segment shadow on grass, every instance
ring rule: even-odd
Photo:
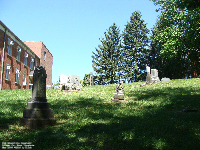
[[[160,89],[156,89],[152,90],[152,89],[139,92],[134,91],[127,93],[127,96],[130,97],[136,97],[136,101],[140,101],[142,102],[146,101],[147,102],[154,101],[162,99],[162,102],[165,103],[162,108],[171,109],[181,110],[184,109],[194,109],[194,108],[198,109],[200,106],[200,100],[199,102],[200,95],[196,94],[191,94],[197,92],[197,90],[192,89],[180,88],[182,87],[176,88],[167,87]]]
[[[0,131],[2,131],[4,129],[8,129],[9,127],[9,125],[18,124],[19,122],[20,117],[16,117],[20,115],[17,114],[22,114],[23,112],[22,108],[23,109],[25,105],[25,104],[21,102],[15,103],[7,103],[3,101],[1,101],[1,105],[0,118]]]
[[[135,92],[129,93],[129,97],[133,96],[137,98],[137,101],[152,101],[161,98],[164,104],[161,106],[160,105],[149,108],[144,106],[143,109],[148,109],[145,111],[140,113],[140,115],[135,115],[135,109],[130,109],[135,107],[135,103],[120,104],[110,103],[102,103],[105,101],[101,99],[79,97],[72,103],[66,100],[60,100],[50,106],[58,116],[58,123],[54,126],[34,131],[29,130],[19,131],[14,131],[10,135],[10,141],[19,142],[32,142],[35,146],[32,148],[37,150],[44,149],[132,149],[171,149],[182,149],[180,150],[189,149],[200,149],[200,133],[199,129],[200,129],[199,113],[184,113],[180,111],[182,109],[192,107],[198,108],[200,103],[197,95],[191,95],[191,93],[196,91],[188,91],[183,88],[171,89],[173,88],[167,88],[164,90],[156,90],[145,91],[141,94]],[[59,120],[64,120],[64,123],[59,123]],[[119,108],[123,112],[116,112]],[[122,105],[128,106],[123,108]]]

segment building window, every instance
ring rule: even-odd
[[[35,66],[39,66],[39,63],[36,59]]]
[[[46,52],[44,52],[44,62],[46,59]]]
[[[11,56],[12,56],[12,45],[14,45],[14,42],[9,39],[8,40],[7,54]]]
[[[23,73],[23,86],[26,85],[26,73]]]
[[[25,51],[24,60],[24,65],[28,66],[27,65],[27,61],[28,55]]]
[[[18,47],[17,50],[17,58],[16,56],[17,61],[20,61],[21,50],[22,49]]]
[[[29,76],[29,89],[32,89],[33,83],[33,76]]]
[[[31,57],[30,68],[32,71],[33,69],[34,58]]]
[[[20,72],[19,69],[16,69],[15,78],[15,83],[18,83],[19,85],[19,76]]]
[[[10,81],[10,74],[11,66],[8,64],[6,64],[6,70],[5,79]]]

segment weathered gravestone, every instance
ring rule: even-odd
[[[158,70],[156,69],[151,69],[151,83],[155,83],[160,82],[160,80],[158,76]]]
[[[120,81],[118,85],[116,87],[116,93],[113,93],[113,98],[110,100],[117,101],[123,101],[124,100],[123,87],[123,81]]]
[[[47,79],[46,70],[41,66],[39,66],[35,68],[33,76],[33,80],[32,97],[30,100],[30,102],[28,102],[27,107],[23,112],[23,118],[21,118],[21,125],[26,126],[31,129],[35,129],[40,128],[51,125],[53,125],[57,122],[56,121],[54,117],[54,112],[51,108],[50,110],[50,103],[47,102],[46,95],[46,77]]]
[[[59,84],[62,85],[67,83],[68,81],[68,79],[66,75],[62,74],[59,76]]]
[[[78,90],[78,91],[82,89],[82,85],[80,83],[80,76],[76,75],[70,75],[69,73],[68,78],[68,83],[65,84],[65,90],[70,90],[68,91],[74,90]]]
[[[64,90],[65,90],[65,84],[67,83],[68,79],[66,75],[62,74],[59,76],[59,86],[61,91]]]
[[[80,76],[76,75],[70,75],[69,73],[68,78],[68,82],[71,83],[80,84]]]
[[[150,67],[146,65],[147,76],[146,77],[146,84],[150,84],[160,82],[160,80],[158,76],[158,70],[156,69],[151,69],[151,73],[150,71]]]
[[[151,81],[150,68],[150,67],[146,65],[147,76],[146,77],[146,84],[149,84]]]

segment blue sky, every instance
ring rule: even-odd
[[[46,46],[53,55],[53,75],[52,79],[54,83],[59,80],[59,75],[64,74],[79,75],[81,80],[83,79],[85,74],[92,72],[92,60],[91,56],[93,51],[96,49],[100,43],[99,38],[104,38],[104,32],[115,22],[121,31],[121,34],[124,29],[124,27],[130,19],[130,17],[134,11],[138,10],[141,12],[142,18],[147,24],[147,28],[150,29],[155,25],[157,17],[160,14],[155,11],[158,7],[153,5],[155,4],[148,0],[0,0],[1,11],[0,12],[0,20],[14,33],[23,41],[43,41]]]

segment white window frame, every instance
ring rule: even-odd
[[[34,58],[31,57],[30,68],[32,71],[33,69]]]
[[[15,83],[19,84],[19,76],[20,72],[19,69],[16,68],[15,79]]]
[[[9,38],[8,40],[7,53],[9,56],[12,56],[12,45],[14,45],[13,40],[12,42]]]
[[[26,86],[26,73],[23,73],[23,86]]]
[[[6,63],[6,69],[5,80],[11,81],[10,80],[10,75],[11,65]]]
[[[20,62],[21,49],[20,47],[17,47],[17,53],[16,60]]]
[[[27,63],[28,53],[25,52],[24,59],[24,65],[27,66]]]

